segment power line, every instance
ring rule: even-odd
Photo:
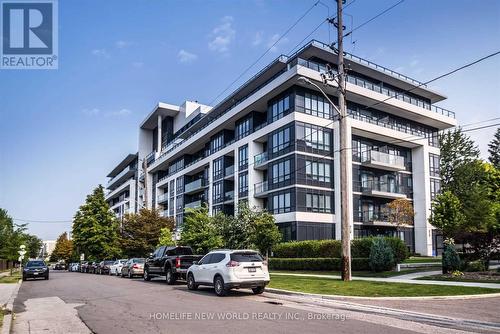
[[[28,223],[71,223],[74,221],[72,220],[33,220],[16,218],[12,218],[12,220]]]
[[[500,126],[500,123],[496,123],[496,124],[487,125],[479,127],[468,129],[462,130],[462,132],[466,132],[478,130],[488,128],[495,126]]]

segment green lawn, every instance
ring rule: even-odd
[[[0,283],[17,283],[21,277],[21,276],[19,272],[15,272],[12,276],[6,276],[0,277]]]
[[[430,268],[419,268],[403,270],[399,272],[393,271],[386,271],[377,273],[369,271],[353,271],[351,276],[358,277],[374,277],[385,278],[398,276],[418,272],[427,271],[431,271],[436,270],[435,266]],[[270,273],[300,274],[323,275],[328,275],[339,276],[342,274],[338,271],[291,271],[275,270],[271,270]]]
[[[457,277],[448,277],[441,275],[430,275],[432,276],[427,276],[416,278],[418,280],[426,280],[445,281],[466,282],[490,283],[499,284],[500,284],[500,279],[498,280],[489,280],[483,279],[485,280],[477,279],[472,279]]]
[[[300,292],[321,294],[328,295],[335,295],[369,297],[399,297],[422,296],[438,296],[459,295],[499,293],[500,289],[493,289],[470,287],[465,287],[434,285],[428,285],[363,281],[357,281],[345,282],[335,279],[328,279],[313,277],[306,277],[271,275],[271,281],[269,287],[274,288]]]
[[[410,257],[410,258],[403,261],[403,263],[411,264],[416,263],[438,263],[440,264],[442,260],[440,257]]]

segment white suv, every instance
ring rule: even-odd
[[[257,251],[249,250],[214,250],[207,254],[199,261],[190,266],[187,272],[187,285],[189,290],[195,290],[201,285],[214,286],[215,292],[218,296],[225,296],[230,288],[251,288],[255,295],[263,292],[270,279],[266,261],[262,257]]]

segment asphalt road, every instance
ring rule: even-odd
[[[93,333],[201,333],[330,333],[444,333],[443,329],[409,321],[350,311],[341,308],[323,307],[306,303],[279,302],[268,296],[254,296],[250,290],[233,291],[226,297],[216,297],[212,289],[202,288],[195,292],[188,290],[183,282],[171,287],[159,278],[146,283],[140,278],[132,279],[77,273],[52,271],[50,280],[23,281],[14,305],[14,312],[22,315],[37,298],[58,297],[67,304],[83,304],[76,308],[79,317]]]

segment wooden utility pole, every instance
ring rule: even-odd
[[[340,163],[341,169],[340,173],[341,187],[341,228],[342,250],[342,279],[345,281],[351,281],[351,250],[350,246],[351,230],[351,212],[348,204],[352,201],[348,193],[348,168],[351,166],[347,166],[347,147],[349,143],[347,132],[346,92],[345,83],[343,43],[343,0],[337,0],[337,17],[338,47],[338,73],[339,97],[339,103],[340,119],[339,123],[340,145]]]

